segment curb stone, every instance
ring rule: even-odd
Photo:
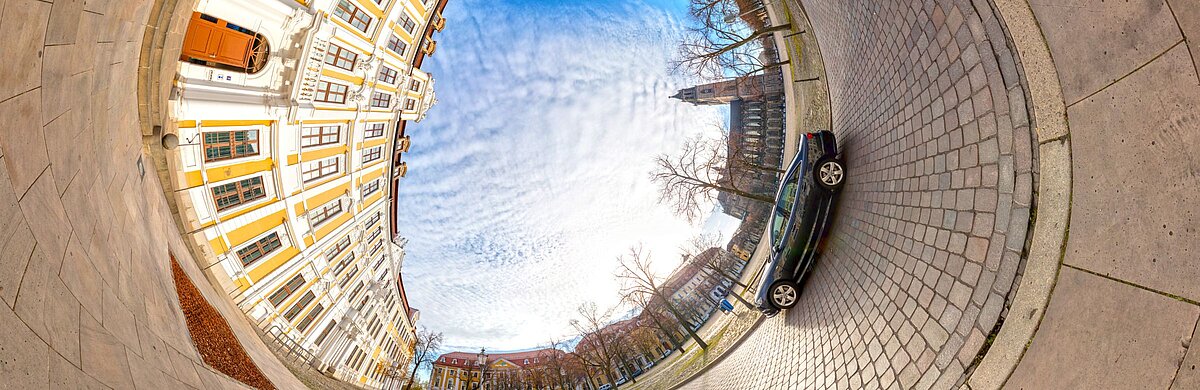
[[[1040,174],[1037,198],[1038,212],[1031,231],[1032,241],[1026,261],[1025,270],[1006,318],[988,351],[962,387],[977,390],[1001,389],[1019,363],[1043,318],[1061,266],[1064,246],[1068,235],[1072,185],[1071,150],[1065,105],[1057,72],[1046,41],[1027,1],[1023,0],[993,0],[1017,50],[1028,82],[1039,154]]]

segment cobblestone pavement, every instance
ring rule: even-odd
[[[795,20],[808,16],[825,62],[835,134],[845,155],[850,175],[825,249],[797,307],[761,325],[740,348],[683,388],[716,389],[904,388],[949,388],[963,382],[966,372],[1003,314],[1006,298],[1018,278],[1036,179],[1034,152],[1022,75],[997,14],[983,1],[810,1],[789,4]]]

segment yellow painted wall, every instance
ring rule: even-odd
[[[248,175],[255,173],[269,171],[274,167],[274,160],[268,157],[267,159],[257,160],[225,166],[214,167],[206,170],[207,177],[210,183]]]
[[[269,259],[260,261],[255,267],[246,272],[251,282],[258,282],[289,261],[299,255],[300,251],[295,247],[290,246],[270,257]]]
[[[279,226],[286,221],[287,214],[286,210],[282,210],[228,232],[225,233],[233,247],[237,247],[245,243],[251,239],[269,230]],[[224,245],[220,237],[210,241],[215,251],[222,253],[229,250]]]
[[[324,237],[329,234],[348,221],[353,215],[349,212],[344,212],[342,215],[327,223],[318,228],[314,234],[317,240],[320,240]]]
[[[315,195],[308,198],[308,204],[312,209],[316,209],[320,206],[325,204],[340,196],[344,195],[350,189],[350,182],[335,187]]]

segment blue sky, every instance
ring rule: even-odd
[[[712,130],[711,123],[724,120],[721,108],[693,106],[668,98],[678,89],[692,83],[669,74],[668,63],[684,23],[685,1],[519,1],[453,0],[446,9],[447,27],[438,37],[438,52],[423,67],[435,76],[438,101],[424,121],[407,127],[414,143],[406,159],[410,168],[397,193],[399,233],[409,239],[404,271],[410,304],[422,311],[421,325],[446,333],[446,346],[473,349],[483,346],[497,350],[526,348],[571,335],[569,320],[581,302],[594,301],[603,307],[617,305],[616,256],[639,241],[652,251],[663,274],[679,263],[678,247],[700,231],[732,230],[737,222],[726,217],[691,225],[657,204],[657,192],[648,175],[655,155],[675,150],[687,136]]]

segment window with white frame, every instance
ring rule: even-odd
[[[281,241],[277,232],[272,232],[244,246],[235,252],[243,264],[243,266],[249,266],[265,257],[269,254],[282,247]]]
[[[365,286],[365,282],[361,282],[356,285],[356,286],[352,292],[351,292],[349,300],[354,300],[363,289]]]
[[[375,228],[374,230],[369,236],[369,238],[365,241],[368,242],[373,242],[382,234],[383,228],[382,226]]]
[[[318,304],[314,306],[314,308],[296,325],[296,329],[302,332],[306,331],[308,328],[315,320],[324,310],[324,306],[322,304]]]
[[[367,12],[358,7],[348,0],[339,0],[333,12],[334,16],[349,24],[364,33],[369,32],[371,23],[374,21]]]
[[[351,244],[351,238],[347,235],[326,250],[324,254],[328,262],[332,262],[336,257],[348,248]]]
[[[345,278],[339,283],[339,288],[345,289],[346,285],[356,277],[358,272],[358,266],[356,263],[346,274]]]
[[[378,75],[377,80],[385,83],[395,85],[398,77],[398,71],[392,68],[385,65],[380,65],[380,69]]]
[[[331,176],[338,173],[340,168],[340,156],[334,156],[324,159],[306,162],[302,163],[302,180],[305,182],[311,182],[323,178]]]
[[[363,185],[361,189],[362,196],[364,199],[372,195],[380,189],[380,179],[375,179]]]
[[[332,275],[338,275],[348,267],[350,263],[354,262],[356,258],[356,253],[352,252],[344,258],[339,262],[335,266],[332,271]]]
[[[383,136],[386,128],[386,123],[380,122],[373,122],[371,123],[367,123],[364,132],[364,138],[370,139],[371,138],[377,138]]]
[[[336,199],[319,207],[318,209],[310,211],[309,218],[313,226],[318,226],[344,212],[344,208],[340,199]]]
[[[407,48],[407,44],[394,34],[390,35],[386,45],[387,48],[402,57],[404,56]]]
[[[310,291],[306,293],[283,315],[285,319],[289,320],[293,320],[304,308],[316,298],[314,293]]]
[[[372,226],[380,220],[382,216],[382,212],[377,212],[373,215],[364,223],[363,228],[366,228]]]
[[[378,146],[370,148],[363,151],[363,165],[380,159],[382,154],[382,146]]]
[[[392,95],[389,93],[376,91],[372,93],[372,96],[370,102],[370,107],[383,108],[389,108],[392,100]]]
[[[324,62],[328,64],[347,71],[352,71],[357,59],[358,54],[351,50],[345,48],[336,44],[331,44],[326,52]]]
[[[410,111],[415,109],[416,105],[416,100],[414,99],[408,98],[410,99],[406,99],[404,106],[404,110]]]
[[[337,325],[337,321],[331,321],[324,329],[320,334],[316,340],[315,344],[320,347],[327,338],[330,333]]]
[[[307,126],[302,128],[302,132],[301,147],[312,147],[336,144],[340,142],[340,136],[342,125],[333,125]]]
[[[225,211],[248,203],[266,197],[265,187],[261,175],[249,178],[235,181],[219,185],[212,186],[212,194],[218,211]]]
[[[318,102],[341,104],[345,103],[349,86],[341,84],[328,82],[329,81],[319,80],[317,86],[314,96],[314,100]]]
[[[298,274],[287,282],[268,297],[268,301],[271,302],[274,306],[278,307],[291,295],[302,287],[306,281],[302,275]]]
[[[202,140],[205,153],[205,162],[212,162],[259,155],[259,139],[257,130],[236,130],[234,131],[219,131],[203,132]]]
[[[398,25],[401,25],[404,30],[412,34],[417,25],[415,21],[409,16],[407,12],[402,11],[401,14]]]

